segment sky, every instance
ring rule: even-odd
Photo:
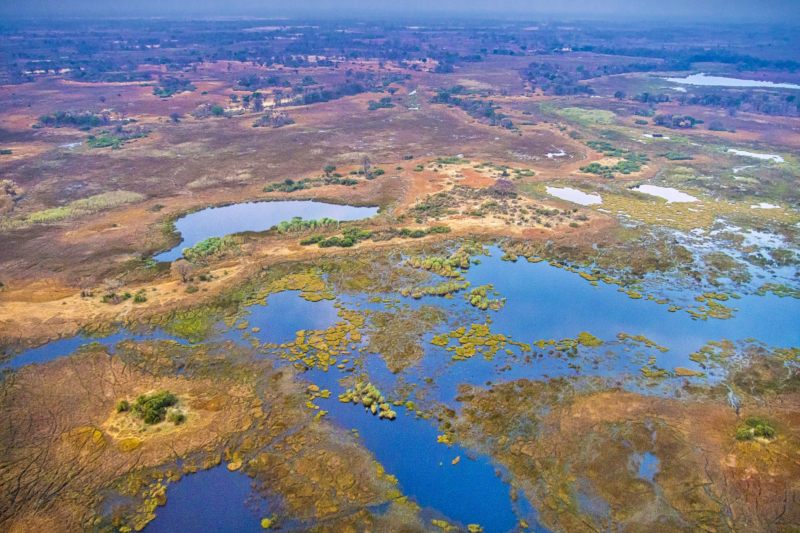
[[[391,17],[402,16],[411,18],[428,16],[479,17],[496,19],[526,17],[533,19],[548,17],[574,19],[627,19],[634,18],[682,20],[695,22],[740,21],[776,22],[786,25],[800,25],[800,0],[335,0],[116,0],[1,0],[0,15],[10,17],[200,17],[248,16],[257,17]]]

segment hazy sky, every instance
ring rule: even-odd
[[[480,16],[494,18],[521,17],[539,18],[546,16],[573,18],[620,18],[643,17],[651,19],[665,18],[692,21],[770,21],[800,25],[800,0],[350,0],[115,0],[1,0],[0,15],[11,16],[139,17],[162,16],[200,17],[209,16],[311,16],[371,17],[384,15],[394,17],[401,15],[412,17],[421,15]]]

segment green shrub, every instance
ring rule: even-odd
[[[12,150],[10,149],[3,149],[1,150],[0,151],[0,155],[10,155],[12,154]]]
[[[133,302],[136,303],[143,303],[147,301],[147,298],[142,294],[136,294],[133,299]]]
[[[659,154],[660,156],[665,158],[671,161],[692,160],[694,158],[689,155],[677,152],[668,152],[663,154]]]
[[[420,172],[424,170],[424,166],[421,164],[419,165],[417,165],[413,170],[416,172]]]
[[[220,116],[224,113],[224,108],[220,106],[216,105],[212,106],[211,111],[214,116]]]
[[[752,440],[757,437],[769,439],[775,437],[775,430],[769,424],[767,420],[757,417],[751,417],[745,420],[746,427],[738,428],[735,436],[737,440],[744,441]]]
[[[646,125],[649,123],[645,120],[637,119],[635,122],[635,124],[640,125]]]
[[[133,414],[138,416],[143,419],[146,424],[155,424],[164,420],[167,412],[167,408],[175,405],[179,402],[177,396],[166,391],[161,392],[150,396],[143,395],[139,396],[131,410]]]
[[[185,292],[190,294],[195,293],[199,291],[199,289],[198,287],[193,285],[189,285],[185,290]]]
[[[117,413],[126,412],[130,409],[130,407],[129,403],[125,400],[120,400],[117,405],[116,410]]]
[[[176,426],[179,425],[185,421],[185,415],[172,411],[169,415],[168,420],[176,425]]]
[[[579,224],[575,223],[577,222],[572,222],[568,225],[571,227],[575,228],[579,227]]]
[[[300,241],[300,245],[305,246],[318,243],[323,240],[324,240],[324,236],[322,235],[313,235],[309,237]]]

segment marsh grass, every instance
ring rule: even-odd
[[[0,229],[7,230],[34,224],[46,224],[79,217],[95,213],[99,211],[145,200],[145,195],[128,191],[112,191],[71,202],[64,206],[35,212],[22,218],[11,220],[3,220],[0,224]]]

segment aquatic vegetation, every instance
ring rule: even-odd
[[[514,341],[501,334],[492,334],[489,325],[472,324],[469,330],[463,327],[445,334],[434,336],[431,344],[444,348],[449,352],[453,352],[452,361],[463,361],[474,356],[481,352],[485,360],[492,360],[499,350],[510,351],[510,347],[515,346],[522,354],[533,351],[531,346],[525,343]],[[449,346],[451,340],[456,339],[460,347]]]
[[[279,354],[282,359],[292,363],[299,370],[305,370],[317,368],[327,372],[330,367],[337,364],[337,357],[350,354],[346,347],[352,343],[360,342],[362,336],[356,329],[364,325],[366,319],[359,312],[342,310],[338,314],[346,320],[339,322],[325,330],[303,330],[296,332],[296,341],[273,346],[273,353]],[[355,361],[348,371],[352,371],[359,362]],[[266,353],[267,347],[264,347],[262,351]]]
[[[795,288],[785,284],[765,283],[754,292],[760,296],[764,296],[769,292],[771,292],[777,296],[782,298],[785,297],[791,297],[800,299],[800,288]]]
[[[474,307],[484,310],[490,309],[496,312],[505,305],[506,298],[498,299],[489,299],[487,295],[490,292],[497,296],[493,285],[490,284],[473,288],[465,297],[470,303]]]
[[[467,247],[463,247],[448,257],[427,256],[423,258],[418,256],[410,257],[404,261],[404,265],[430,271],[440,276],[447,277],[459,277],[463,273],[459,270],[467,270],[470,266],[470,254],[476,252],[471,248]]]
[[[647,338],[643,335],[639,335],[633,336],[622,332],[617,335],[617,338],[621,341],[630,340],[637,343],[642,343],[648,348],[655,348],[664,353],[670,350],[666,347],[660,346],[655,342]]]
[[[296,233],[323,228],[338,226],[339,222],[325,217],[319,220],[303,220],[302,217],[294,217],[289,221],[281,221],[275,228],[279,234],[292,233]]]
[[[469,288],[470,284],[469,282],[460,283],[456,281],[452,281],[433,286],[415,287],[417,288],[405,287],[399,291],[402,296],[417,299],[430,295],[445,296]]]
[[[339,402],[346,403],[363,404],[366,410],[382,419],[385,418],[391,420],[396,419],[396,413],[391,409],[390,400],[386,400],[379,390],[369,382],[365,385],[361,382],[357,382],[354,388],[349,389],[344,393],[339,396]]]
[[[751,202],[746,200],[733,202],[708,199],[703,191],[686,187],[684,192],[701,200],[690,204],[655,200],[652,196],[632,191],[619,192],[608,190],[603,193],[603,204],[590,206],[594,209],[603,209],[610,212],[612,216],[625,220],[672,228],[688,232],[693,230],[710,228],[720,218],[740,215],[791,224],[797,223],[800,219],[796,213],[785,209],[754,210],[750,208]]]

